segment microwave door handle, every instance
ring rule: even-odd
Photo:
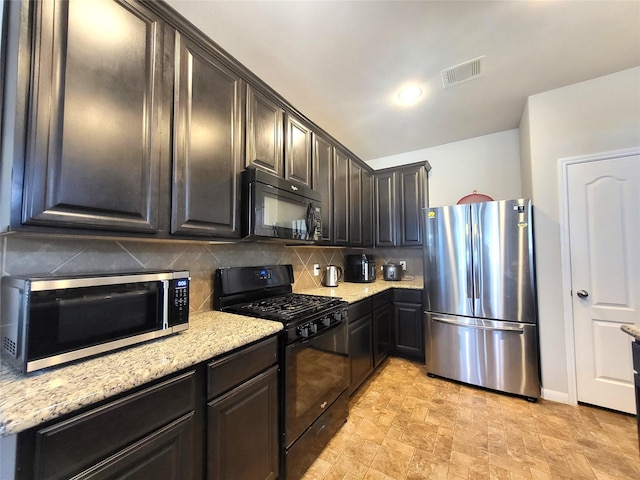
[[[169,328],[169,316],[168,312],[169,310],[169,280],[162,280],[162,290],[163,294],[162,301],[162,329],[165,330]]]
[[[309,203],[307,209],[307,214],[306,225],[307,229],[306,236],[307,238],[311,238],[312,232],[316,231],[315,230],[315,223],[313,213],[313,207],[312,203]]]

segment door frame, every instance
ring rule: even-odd
[[[562,158],[558,159],[559,199],[559,218],[562,278],[563,313],[565,332],[565,346],[566,352],[568,392],[567,398],[568,404],[578,404],[577,391],[577,374],[574,329],[573,300],[571,293],[572,289],[571,278],[571,254],[569,230],[569,214],[568,173],[569,166],[579,164],[637,155],[640,155],[640,146],[630,148],[579,156]]]

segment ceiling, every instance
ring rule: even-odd
[[[498,1],[236,1],[168,0],[168,3],[313,121],[365,161],[430,147],[518,127],[528,96],[640,65],[640,0]],[[484,73],[476,78],[444,89],[440,71],[484,55]],[[392,99],[400,86],[410,80],[420,82],[426,94],[421,102],[411,108],[397,106]]]

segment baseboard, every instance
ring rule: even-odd
[[[564,392],[555,391],[543,388],[541,392],[541,397],[546,400],[558,402],[568,404],[572,404],[569,400],[569,394]]]

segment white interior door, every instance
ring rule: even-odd
[[[640,177],[640,155],[622,157],[574,164],[568,167],[568,185],[571,273],[578,401],[635,414],[631,344],[632,338],[619,329],[622,324],[640,324]]]

